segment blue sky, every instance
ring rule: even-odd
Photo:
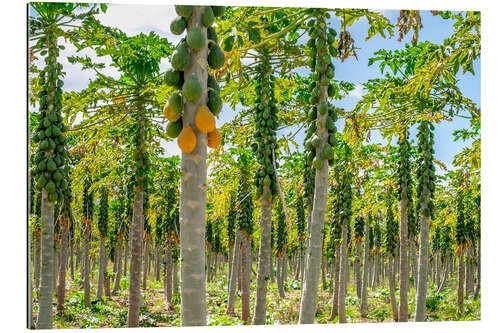
[[[381,77],[378,67],[374,65],[367,67],[368,60],[378,49],[400,49],[411,40],[412,32],[400,42],[397,41],[397,28],[394,37],[385,39],[377,35],[365,42],[368,26],[366,19],[361,19],[348,28],[356,43],[358,59],[351,57],[342,63],[335,61],[336,70],[335,79],[352,82],[356,88],[347,97],[340,101],[335,101],[335,105],[348,110],[352,109],[363,94],[362,84],[371,78]],[[147,33],[153,31],[175,44],[181,38],[170,33],[169,28],[169,22],[176,16],[173,6],[143,5],[126,5],[110,4],[107,13],[98,16],[103,24],[119,28],[129,35],[134,35],[142,32]],[[450,166],[454,156],[471,142],[453,142],[452,131],[470,126],[468,120],[459,118],[449,122],[442,122],[436,126],[435,137],[435,144],[436,158]],[[428,41],[439,44],[453,33],[453,20],[444,20],[438,16],[434,16],[428,11],[421,11],[422,21],[424,26],[420,33],[419,41]],[[65,78],[64,90],[79,90],[85,88],[94,74],[90,71],[83,71],[77,66],[69,64],[65,57],[74,53],[76,49],[68,44],[66,50],[61,53],[63,66],[67,74]],[[474,63],[475,76],[468,74],[458,76],[459,86],[464,94],[480,106],[480,61]],[[225,105],[218,121],[218,126],[234,117],[235,113],[229,106]],[[166,155],[180,154],[176,141],[161,143],[166,149]],[[383,10],[382,13],[395,25],[399,14],[399,10]],[[386,144],[378,133],[373,132],[371,142]],[[114,68],[108,67],[105,72],[110,75],[119,76]],[[333,18],[333,27],[338,30],[340,26],[340,22],[337,18]],[[164,59],[161,65],[162,71],[169,67],[168,60]],[[296,138],[298,143],[302,143],[304,135],[302,131]],[[412,135],[415,139],[415,125],[411,130]],[[83,53],[94,56],[90,50]],[[342,119],[337,126],[342,129]],[[278,134],[295,129],[288,129]]]

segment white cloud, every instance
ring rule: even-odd
[[[363,95],[365,92],[363,86],[360,84],[356,84],[355,87],[355,89],[351,91],[350,92],[347,96],[348,97],[354,98],[357,99],[361,99]]]

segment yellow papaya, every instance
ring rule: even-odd
[[[199,107],[195,117],[195,123],[196,127],[199,131],[203,133],[207,133],[212,132],[215,128],[215,119],[213,115],[207,106],[203,105]]]
[[[208,133],[207,137],[208,141],[207,146],[211,148],[216,148],[220,145],[221,141],[221,136],[219,131],[215,128],[214,130]]]
[[[194,149],[196,145],[196,136],[191,126],[187,126],[185,127],[184,127],[179,135],[177,140],[179,148],[185,153],[191,153]]]

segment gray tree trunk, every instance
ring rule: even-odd
[[[115,261],[117,264],[115,279],[114,285],[113,286],[112,295],[116,295],[118,293],[121,279],[122,267],[122,262],[121,258],[123,238],[119,237],[118,239],[118,243],[116,247],[115,254]]]
[[[400,251],[399,255],[400,259],[399,261],[400,267],[400,299],[398,320],[401,322],[408,322],[408,301],[409,279],[408,245],[408,200],[406,199],[407,195],[407,187],[405,183],[401,190],[402,199],[400,202]]]
[[[347,286],[347,278],[349,266],[348,262],[347,247],[347,226],[344,224],[342,227],[342,242],[340,250],[340,275],[339,292],[338,309],[339,323],[346,323],[346,309],[345,302]]]
[[[63,313],[64,307],[65,293],[66,277],[67,249],[69,220],[62,218],[61,217],[60,222],[62,225],[60,247],[61,247],[60,251],[59,270],[59,282],[57,294],[57,309],[59,313]]]
[[[369,230],[369,223],[367,219],[365,222],[365,229],[364,236],[365,234],[364,245],[364,249],[363,270],[363,274],[361,292],[361,307],[360,309],[361,315],[364,319],[366,317],[368,308],[367,295],[368,278],[369,268],[369,236],[368,238]]]
[[[465,274],[464,269],[465,271],[464,262],[464,250],[462,250],[461,252],[460,250],[458,261],[459,261],[458,266],[458,290],[457,295],[458,301],[457,299],[458,307],[458,313],[461,315],[463,312],[464,289],[464,282]]]
[[[125,237],[124,240],[124,246],[123,259],[124,263],[123,264],[124,276],[127,276],[128,274],[128,262],[129,246],[130,240],[127,240]]]
[[[340,261],[341,263],[340,257],[341,255],[340,250],[341,246],[339,243],[335,243],[335,248],[334,269],[335,283],[333,295],[332,309],[331,311],[330,318],[328,319],[333,320],[338,314],[339,295],[340,287]]]
[[[84,232],[83,257],[83,273],[84,295],[84,301],[85,307],[90,307],[91,303],[90,278],[90,260],[89,256],[90,248],[90,241],[92,221],[84,221]]]
[[[160,278],[161,264],[161,252],[160,254],[161,249],[160,244],[156,244],[155,251],[155,279],[156,281],[160,281],[161,277]]]
[[[473,266],[473,245],[469,246],[468,247],[466,253],[467,257],[466,258],[466,272],[465,289],[465,293],[466,297],[473,295],[474,291],[474,270],[475,270]]]
[[[231,275],[228,294],[228,301],[227,314],[235,316],[234,307],[235,306],[236,290],[238,281],[238,277],[240,258],[240,251],[241,237],[239,232],[236,232],[235,243],[233,256],[231,259],[232,262],[231,267],[232,267],[231,271]]]
[[[356,259],[354,263],[355,272],[356,288],[357,297],[360,299],[361,298],[362,290],[361,266],[361,241],[356,241]]]
[[[47,192],[43,188],[42,192],[41,215],[42,220],[41,249],[41,273],[39,299],[39,307],[37,329],[51,329],[53,324],[52,304],[53,290],[54,260],[54,204],[49,201]]]
[[[395,272],[396,262],[394,256],[390,255],[389,254],[388,271],[388,275],[390,294],[390,299],[393,318],[394,322],[398,322],[398,305],[396,300],[395,291]]]
[[[172,284],[173,280],[172,249],[172,240],[169,238],[167,238],[167,245],[165,251],[165,265],[166,269],[165,270],[164,283],[165,295],[167,304],[167,308],[170,310],[174,309],[172,302]]]
[[[210,248],[209,248],[207,252],[206,267],[206,277],[207,283],[210,282],[211,276],[211,270],[212,252]]]
[[[28,271],[28,288],[27,292],[28,310],[27,324],[27,328],[30,329],[34,328],[33,323],[34,323],[33,318],[33,295],[32,276],[33,276],[32,269],[34,268],[34,264],[32,268],[32,266],[30,261],[31,259],[31,254],[32,250],[31,248],[33,244],[32,238],[28,236],[28,251],[27,255]],[[34,262],[34,257],[33,260]]]
[[[227,285],[227,290],[229,296],[229,292],[231,283],[232,273],[232,261],[234,249],[234,244],[233,246],[229,246],[228,257],[228,266]]]
[[[449,266],[447,260],[445,259],[443,266],[444,266],[442,274],[441,281],[436,292],[437,293],[441,293],[444,288],[446,285],[447,280],[448,276],[448,268]]]
[[[478,242],[477,265],[477,279],[474,294],[474,299],[477,300],[479,296],[479,294],[481,283],[481,241],[479,238]]]
[[[288,277],[288,258],[286,254],[286,252],[283,257],[283,267],[282,282],[284,285],[287,281]]]
[[[327,286],[326,283],[326,265],[325,261],[326,257],[324,256],[322,256],[321,261],[321,270],[322,288],[324,290],[326,290]]]
[[[418,278],[418,257],[416,247],[416,243],[414,239],[412,239],[411,242],[410,247],[410,251],[412,259],[412,269],[413,285],[416,289]]]
[[[102,298],[103,294],[104,282],[104,278],[105,272],[107,268],[107,259],[105,245],[105,241],[103,237],[101,235],[100,239],[99,258],[99,266],[98,279],[97,298]]]
[[[429,256],[429,217],[427,217],[422,213],[420,217],[421,225],[420,229],[419,252],[419,268],[417,289],[416,298],[416,308],[415,321],[425,321],[426,300]],[[423,198],[422,207],[428,207],[429,199],[428,195]]]
[[[285,294],[283,286],[283,269],[284,261],[282,257],[277,257],[276,262],[277,260],[277,284],[280,298],[283,299],[286,297]]]
[[[144,253],[143,275],[142,280],[142,289],[146,291],[147,286],[147,282],[149,274],[150,260],[150,240],[151,242],[149,235],[146,235],[146,239]]]
[[[196,137],[196,147],[190,154],[182,152],[181,169],[180,216],[181,278],[181,320],[182,326],[204,326],[206,323],[205,248],[206,183],[207,175],[206,157],[207,153],[207,134],[200,133],[193,122],[199,106],[207,104],[207,80],[208,76],[207,61],[208,48],[206,46],[198,51],[191,50],[191,61],[189,66],[184,72],[184,78],[188,79],[191,75],[195,75],[202,88],[203,94],[196,103],[186,101],[184,108],[183,121],[184,126],[191,125]],[[206,39],[207,30],[202,23],[202,16],[205,10],[205,6],[193,6],[192,15],[188,18],[187,27],[188,32],[195,27],[199,27]]]
[[[34,279],[35,283],[34,287],[38,290],[40,290],[40,274],[41,246],[41,239],[40,235],[36,234],[35,233],[35,238],[34,242],[35,246],[34,261]]]
[[[178,265],[178,261],[174,260],[173,265],[173,293],[175,294],[179,294],[179,275],[178,271],[179,269]]]
[[[373,257],[373,276],[371,285],[371,289],[374,290],[377,286],[378,282],[379,268],[378,258],[379,256],[376,252]]]
[[[242,266],[241,275],[241,293],[242,313],[241,318],[245,323],[249,323],[250,317],[250,276],[249,263],[251,258],[250,247],[249,235],[243,230],[238,230],[241,234],[241,268]]]
[[[271,198],[267,199],[270,192],[269,186],[263,186],[262,200],[261,204],[260,235],[259,253],[256,294],[253,323],[255,325],[265,325],[266,319],[267,289],[267,284],[270,277],[269,257],[271,255],[271,228],[272,206]]]

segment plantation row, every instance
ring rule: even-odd
[[[392,321],[458,320],[478,318],[480,291],[480,109],[456,87],[458,71],[474,74],[473,63],[480,55],[479,12],[432,12],[454,26],[454,33],[440,45],[417,40],[422,21],[419,11],[401,11],[396,25],[400,40],[413,29],[412,43],[397,51],[378,50],[368,62],[379,66],[382,76],[364,83],[364,95],[351,112],[334,106],[355,88],[352,83],[335,79],[335,67],[356,53],[355,41],[347,30],[357,19],[369,20],[368,37],[394,35],[394,25],[378,11],[346,9],[175,6],[176,17],[171,21],[168,39],[151,32],[130,37],[118,29],[102,25],[98,18],[107,13],[107,6],[58,3],[32,3],[30,21],[30,103],[30,120],[29,327],[89,327],[88,318],[108,318],[106,323],[90,322],[93,327],[231,324],[246,324],[385,321],[384,308],[389,305]],[[454,157],[452,171],[440,161],[434,150],[435,124],[453,118],[468,117],[471,127],[453,132],[453,139],[473,142]],[[69,74],[62,65],[63,39],[78,51],[67,58],[71,66],[95,73],[87,87],[77,92],[62,89]],[[163,143],[175,140],[182,154],[167,157]],[[384,147],[370,141],[371,131],[379,131],[388,144]],[[276,320],[274,304],[295,304]],[[456,308],[450,316],[438,313],[449,299]],[[114,67],[120,76],[105,75],[105,67]],[[378,294],[386,287],[389,292],[380,305]],[[223,103],[236,111],[228,120]],[[160,63],[169,61],[169,69],[160,73]],[[303,143],[295,140],[298,132],[304,133]],[[92,51],[92,57],[80,55],[79,51]],[[340,31],[333,27],[340,20]]]

